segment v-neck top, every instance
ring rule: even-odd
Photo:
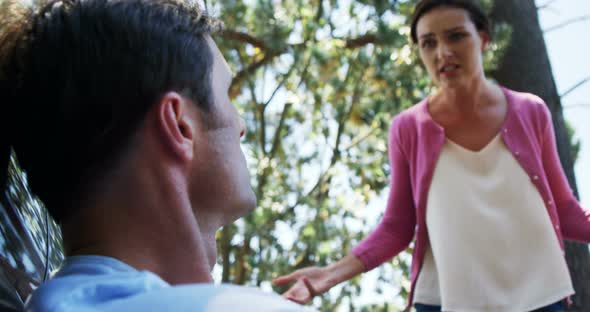
[[[540,194],[498,135],[479,151],[472,151],[447,139],[443,147],[435,168],[427,199],[426,223],[430,242],[425,255],[422,271],[417,281],[415,301],[423,304],[440,305],[444,311],[494,312],[531,311],[558,301],[574,293],[570,275],[557,238]]]
[[[390,127],[388,148],[390,167],[390,186],[388,199],[384,214],[377,228],[351,251],[362,263],[366,271],[373,269],[406,249],[415,238],[411,269],[411,287],[408,299],[408,308],[412,303],[416,281],[421,271],[429,239],[426,221],[427,198],[436,164],[446,140],[444,129],[432,119],[428,111],[427,98],[395,116]],[[543,100],[533,94],[517,92],[502,87],[509,107],[500,134],[503,142],[539,193],[562,250],[563,250],[563,238],[590,243],[590,211],[581,207],[568,183],[558,156],[554,131],[550,112]]]

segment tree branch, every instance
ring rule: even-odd
[[[351,49],[363,47],[364,46],[371,43],[375,44],[379,43],[377,36],[374,34],[366,34],[359,37],[346,39],[345,49],[346,48]]]
[[[372,127],[372,129],[365,134],[361,136],[359,136],[353,139],[351,143],[346,147],[345,146],[344,150],[348,150],[355,146],[359,144],[373,134],[378,128],[379,127]]]
[[[257,103],[256,104],[256,111],[258,115],[259,124],[260,128],[260,137],[259,142],[262,153],[265,157],[267,155],[266,146],[266,125],[265,114],[265,110],[264,106]]]
[[[329,174],[330,171],[340,157],[340,143],[341,137],[344,131],[346,122],[349,119],[354,107],[360,96],[361,85],[359,82],[355,88],[352,98],[351,104],[347,112],[342,117],[339,122],[335,146],[333,148],[332,157],[327,169],[321,174],[312,189],[307,192],[304,196],[299,197],[295,203],[287,208],[284,213],[291,211],[296,207],[302,203],[303,199],[310,196],[318,189]],[[349,79],[351,71],[351,66],[348,71],[345,80],[346,81]],[[364,77],[364,70],[359,80],[362,81],[362,77]],[[343,85],[347,85],[344,82]]]
[[[355,87],[355,91],[352,98],[351,104],[347,112],[344,114],[339,123],[337,133],[335,146],[334,146],[332,158],[330,163],[329,168],[333,166],[337,162],[340,157],[341,152],[340,147],[340,142],[346,126],[346,122],[349,118],[358,99],[357,90]]]
[[[323,0],[318,0],[318,2],[317,11],[314,19],[317,24],[323,15]]]
[[[269,104],[272,100],[280,88],[284,87],[283,86],[286,82],[297,65],[297,63],[295,60],[294,62],[286,74],[284,74],[281,80],[281,81],[273,91],[271,95],[265,103],[264,105],[265,107],[269,105]]]
[[[266,43],[262,40],[255,37],[247,33],[227,29],[223,29],[219,34],[223,38],[229,40],[239,41],[244,43],[248,43],[262,50],[268,50]]]
[[[239,91],[238,87],[243,81],[247,77],[253,74],[256,70],[265,65],[269,63],[276,57],[286,53],[288,49],[284,47],[284,49],[268,53],[260,60],[249,65],[245,68],[236,74],[232,81],[230,91],[230,96],[234,97],[238,95],[240,90]]]
[[[578,108],[590,108],[590,103],[576,103],[578,104],[566,105],[568,106],[563,106],[563,109]]]
[[[263,154],[270,159],[274,158],[279,147],[281,142],[281,137],[280,135],[284,127],[284,123],[292,105],[291,103],[286,103],[284,107],[280,117],[279,124],[274,134],[272,147],[269,155],[268,156],[263,146]],[[266,185],[269,172],[270,174],[270,167],[266,167],[260,176],[258,185],[257,186],[257,197],[262,198],[263,187]],[[276,93],[284,84],[289,77],[292,71],[296,66],[297,62],[296,61],[289,70],[289,72],[285,74],[283,80],[279,84],[265,104],[262,106],[265,107],[270,103]],[[311,58],[309,58],[305,66],[300,75],[300,80],[297,87],[298,87],[302,84],[307,73],[308,68],[311,62]]]
[[[569,94],[579,87],[586,83],[586,82],[590,81],[590,76],[589,76],[577,83],[566,91],[559,97],[562,98],[562,99]]]
[[[311,63],[311,57],[308,57],[307,61],[303,69],[300,74],[300,80],[298,84],[297,83],[297,88],[299,88],[304,82],[307,77],[309,67]]]
[[[564,27],[577,22],[581,22],[590,19],[590,15],[585,15],[583,16],[577,17],[566,21],[557,25],[550,27],[542,31],[545,33],[545,34],[555,30],[557,30]]]
[[[305,46],[307,42],[306,41],[302,43],[287,45],[281,49],[273,51],[268,51],[262,59],[249,65],[236,74],[232,81],[230,92],[230,96],[233,97],[237,96],[239,92],[238,86],[242,83],[246,76],[253,74],[256,70],[272,61],[276,57],[288,52],[291,49],[303,46]],[[344,39],[339,39],[345,41],[345,48],[350,49],[354,49],[362,47],[368,44],[379,44],[380,42],[375,34],[366,34],[359,37]],[[255,45],[259,47],[264,47],[263,50],[268,50],[262,41],[244,33],[234,32],[229,32],[226,36],[231,39],[232,38]]]
[[[251,237],[250,235],[246,235],[244,239],[244,243],[237,253],[236,258],[236,271],[234,280],[233,284],[241,285],[245,284],[246,280],[246,274],[248,271],[248,264],[246,258],[249,253],[250,253],[251,249],[250,243]]]
[[[279,121],[279,125],[278,125],[274,135],[273,142],[270,153],[270,156],[271,160],[275,156],[279,146],[280,146],[281,140],[281,135],[280,135],[284,127],[285,121],[288,114],[292,105],[291,103],[285,103],[284,109],[283,110]]]
[[[541,5],[537,6],[537,8],[538,10],[545,9],[549,7],[550,7],[551,4],[557,1],[558,0],[550,0],[545,3]]]
[[[283,130],[286,117],[291,107],[291,103],[286,103],[281,114],[279,124],[276,129],[274,135],[273,142],[270,153],[263,152],[268,157],[269,161],[273,159],[279,147],[281,142],[281,138],[280,134]],[[257,186],[257,197],[262,198],[263,189],[266,184],[268,180],[268,176],[271,172],[271,165],[265,167],[262,173],[259,178],[259,182]]]
[[[250,78],[250,76],[243,77],[247,80],[248,88],[250,92],[251,99],[256,109],[255,113],[255,117],[257,117],[258,124],[258,128],[260,132],[259,141],[260,147],[263,155],[267,155],[266,148],[266,133],[265,110],[265,106],[259,103],[256,95],[255,88],[254,84]],[[241,53],[238,53],[240,64],[244,67],[244,59]]]
[[[221,231],[221,235],[219,245],[220,252],[222,259],[222,283],[230,283],[230,274],[231,266],[230,259],[231,243],[231,239],[233,235],[231,227],[233,225],[225,225]]]
[[[303,199],[310,196],[321,186],[323,181],[325,180],[329,173],[331,169],[334,165],[338,159],[340,154],[339,147],[340,137],[343,132],[343,124],[346,122],[341,122],[343,123],[339,123],[338,132],[336,143],[333,149],[333,154],[330,163],[327,168],[318,178],[312,189],[307,192],[304,196],[299,197],[295,204],[287,208],[285,212],[291,211],[296,207],[302,203]],[[350,110],[352,112],[352,106]],[[346,114],[349,115],[351,114]]]

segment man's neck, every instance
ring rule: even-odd
[[[87,254],[101,255],[116,258],[139,270],[148,270],[158,275],[170,284],[201,283],[212,282],[211,271],[216,259],[215,234],[217,227],[213,225],[208,228],[199,227],[186,193],[175,191],[183,188],[176,183],[168,183],[164,180],[141,184],[154,188],[147,191],[145,187],[133,188],[117,188],[125,192],[117,191],[102,197],[99,204],[82,209],[64,225],[64,242],[67,256]],[[207,224],[205,219],[202,223]]]

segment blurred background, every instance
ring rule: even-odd
[[[247,124],[248,131],[243,144],[251,172],[253,187],[259,199],[257,210],[218,233],[219,259],[213,273],[217,282],[254,285],[269,291],[283,292],[270,286],[271,278],[308,265],[325,265],[342,257],[376,226],[385,208],[385,200],[388,193],[387,132],[393,116],[431,93],[434,88],[418,58],[416,48],[410,43],[408,20],[416,1],[372,0],[200,0],[210,12],[225,21],[225,30],[214,36],[235,74],[230,93]],[[590,46],[590,0],[481,0],[495,23],[495,40],[484,58],[487,76],[510,88],[535,93],[544,99],[552,111],[562,163],[572,186],[586,207],[590,207]],[[0,265],[6,281],[19,291],[43,280],[45,273],[58,267],[63,257],[59,229],[47,216],[42,206],[28,191],[25,174],[13,159],[10,172],[10,184],[0,204]],[[410,249],[371,272],[333,289],[323,297],[314,299],[313,306],[321,311],[402,311],[409,290]],[[567,257],[577,293],[571,311],[590,311],[590,258],[587,245],[567,243]]]

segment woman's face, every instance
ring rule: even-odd
[[[484,79],[482,60],[482,53],[489,42],[489,36],[484,32],[478,31],[469,16],[468,12],[460,8],[446,7],[439,7],[425,14],[419,20],[416,28],[420,57],[434,82],[442,88],[449,88],[466,87],[478,79]]]

